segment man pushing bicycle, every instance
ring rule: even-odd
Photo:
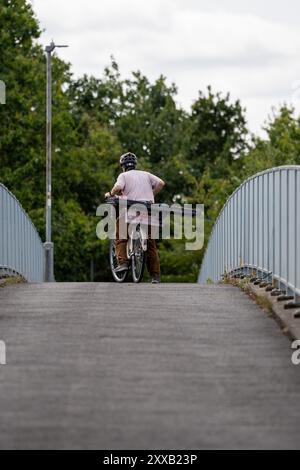
[[[156,176],[146,171],[136,170],[137,162],[137,156],[130,152],[120,156],[120,162],[123,172],[119,175],[115,184],[111,191],[105,194],[105,198],[120,196],[132,201],[141,202],[149,202],[154,203],[155,196],[162,190],[165,185],[164,181]],[[160,264],[156,241],[149,236],[148,241],[146,262],[147,268],[152,279],[152,283],[160,283]],[[117,222],[115,247],[118,260],[118,266],[114,269],[115,273],[122,273],[127,271],[129,267],[127,253],[127,238],[124,239],[120,238],[119,223],[119,219]]]

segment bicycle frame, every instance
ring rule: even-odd
[[[136,233],[137,229],[141,234],[142,246],[143,251],[145,252],[147,251],[148,231],[148,226],[144,226],[143,224],[138,224],[137,227],[131,227],[131,233],[128,234],[127,251],[127,256],[129,260],[131,259],[134,254],[134,240],[133,233]]]

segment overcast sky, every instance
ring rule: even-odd
[[[253,132],[259,132],[272,107],[284,102],[293,103],[300,113],[300,0],[68,0],[31,0],[44,31],[42,41],[44,45],[53,38],[55,42],[69,44],[69,49],[59,51],[59,55],[72,63],[75,77],[86,73],[101,77],[104,67],[110,63],[110,56],[114,55],[123,76],[128,76],[132,70],[140,70],[152,80],[162,74],[166,76],[169,82],[175,82],[179,89],[178,102],[187,109],[197,97],[199,89],[205,89],[210,83],[215,90],[230,92],[233,98],[240,98],[247,111],[249,126]]]

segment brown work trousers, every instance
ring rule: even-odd
[[[150,276],[155,277],[160,277],[160,262],[156,243],[156,239],[151,239],[150,235],[150,231],[151,227],[149,227],[148,239],[147,242],[146,265]],[[116,240],[115,242],[116,252],[119,264],[123,264],[128,263],[127,252],[127,239],[120,239],[119,232],[119,218],[116,224]]]

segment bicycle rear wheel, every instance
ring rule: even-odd
[[[137,283],[141,282],[144,273],[145,265],[146,254],[143,248],[143,242],[140,231],[137,239],[133,240],[133,254],[131,259],[132,265],[132,276],[133,282]]]
[[[116,273],[115,270],[118,265],[118,261],[115,248],[115,240],[111,240],[110,242],[109,253],[109,258],[110,266],[112,274],[113,277],[116,282],[121,283],[126,281],[128,274],[128,270],[121,273]]]

